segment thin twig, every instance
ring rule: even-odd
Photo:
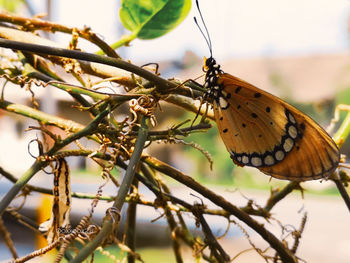
[[[134,263],[135,261],[135,254],[134,254],[136,246],[135,244],[136,238],[136,222],[137,204],[135,203],[129,203],[127,211],[127,215],[125,229],[125,243],[127,246],[133,253],[128,252],[127,259],[128,263]],[[135,194],[137,195],[138,180],[134,178],[134,180],[131,188],[130,189],[130,193],[131,195]]]
[[[57,240],[51,243],[47,246],[38,250],[35,251],[27,255],[12,261],[9,262],[13,263],[20,263],[25,262],[35,257],[40,256],[46,253],[59,245],[60,241],[58,238]]]
[[[282,190],[274,191],[271,192],[271,195],[267,201],[267,202],[263,210],[270,212],[273,207],[280,201],[284,198],[294,190],[297,189],[301,189],[299,182],[293,181],[291,182],[289,182]]]
[[[181,263],[184,262],[181,251],[181,245],[178,238],[176,234],[179,227],[173,215],[169,206],[166,201],[166,196],[160,191],[157,196],[157,203],[159,202],[163,209],[167,220],[171,235],[172,245],[173,250],[175,257],[177,263]],[[157,180],[159,184],[162,189],[166,194],[170,195],[170,190],[158,177]],[[147,170],[143,169],[143,172]],[[146,166],[143,163],[144,167]]]
[[[217,260],[221,263],[230,261],[230,256],[226,253],[213,234],[210,228],[201,211],[200,206],[197,205],[193,210],[193,214],[198,218],[200,223],[202,227],[203,233],[205,234],[206,240],[211,250],[211,251]]]
[[[99,63],[112,66],[132,72],[156,84],[161,90],[166,91],[178,89],[182,87],[170,81],[164,79],[142,68],[132,64],[120,59],[98,55],[95,54],[61,48],[42,45],[33,44],[10,40],[2,39],[0,37],[0,47],[9,48],[17,50],[25,51],[55,56],[64,57],[87,61]],[[181,89],[181,94],[191,96],[191,92],[185,89]]]
[[[2,215],[5,210],[11,202],[23,187],[33,176],[45,166],[46,166],[47,162],[46,161],[36,160],[30,168],[24,173],[22,177],[19,178],[16,182],[1,200],[0,203],[0,216]]]
[[[350,199],[349,195],[344,186],[341,180],[337,179],[333,179],[333,181],[336,185],[338,189],[338,190],[342,197],[350,213]]]
[[[148,165],[174,179],[194,190],[210,200],[214,203],[238,218],[244,222],[258,233],[264,239],[277,251],[284,263],[295,263],[298,262],[296,258],[287,247],[270,232],[266,228],[256,221],[246,213],[231,203],[227,201],[221,196],[206,188],[197,182],[191,177],[186,175],[174,168],[152,157],[148,156],[144,156],[143,159]]]
[[[0,100],[0,108],[5,110],[9,112],[11,112],[25,116],[39,121],[46,125],[54,125],[68,131],[72,132],[76,132],[84,128],[84,126],[80,124],[70,120],[54,116],[46,113],[27,106],[10,102],[5,100]]]
[[[0,14],[0,21],[3,21],[23,26],[31,30],[36,30],[38,29],[53,32],[59,31],[60,32],[71,34],[73,33],[73,31],[79,34],[79,36],[95,44],[105,52],[109,56],[119,58],[118,54],[106,43],[88,28],[80,29],[68,27],[57,23],[36,18],[28,18],[8,13],[2,12]]]
[[[26,186],[28,189],[28,190],[51,195],[53,194],[52,189],[33,185],[29,184],[26,184]],[[72,197],[83,199],[94,199],[96,195],[84,193],[78,192],[72,192]],[[0,174],[1,174],[6,178],[12,182],[15,183],[18,179],[14,176],[8,172],[6,171],[1,167],[0,168]],[[101,200],[103,200],[110,201],[114,199],[114,197],[107,195],[103,195],[98,198]],[[92,152],[93,151],[89,152],[92,153]]]
[[[307,212],[306,214],[305,212],[303,217],[298,231],[295,231],[294,235],[293,233],[294,239],[295,237],[293,248],[292,246],[291,251],[295,254],[298,248],[302,234],[304,230],[307,220]]]
[[[19,178],[16,182],[2,199],[0,203],[0,216],[4,211],[5,209],[29,180],[39,171],[49,163],[46,159],[37,158],[33,165],[27,170],[23,176]],[[92,134],[96,127],[109,112],[108,110],[105,110],[96,116],[94,120],[90,122],[91,123],[79,131],[75,133],[63,140],[55,143],[53,147],[47,152],[47,155],[50,156],[56,153],[60,149],[72,142],[82,137]],[[0,104],[2,103],[0,100]]]
[[[42,233],[38,230],[39,226],[34,220],[22,214],[21,214],[14,209],[13,209],[10,208],[6,210],[4,214],[8,214],[13,217],[17,220],[17,222],[21,224],[35,232],[39,234],[41,234]]]
[[[6,245],[10,251],[12,255],[13,258],[18,258],[18,255],[12,239],[10,233],[5,226],[2,217],[0,217],[0,235],[2,235],[3,239],[4,240]]]

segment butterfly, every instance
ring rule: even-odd
[[[205,82],[204,86],[207,90],[205,98],[212,101],[215,119],[222,139],[234,163],[239,166],[249,166],[257,168],[264,173],[276,178],[297,181],[304,181],[328,177],[337,168],[340,157],[339,149],[336,144],[323,128],[308,116],[281,99],[246,82],[232,75],[225,73],[216,62],[212,55],[211,41],[201,13],[200,15],[208,37],[206,38],[203,32],[196,22],[209,47],[211,56],[204,63],[203,69],[205,73]],[[199,12],[198,1],[196,1]]]

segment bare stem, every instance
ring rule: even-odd
[[[37,120],[46,125],[54,125],[65,130],[72,132],[76,132],[84,128],[84,126],[80,124],[73,121],[54,116],[35,109],[24,105],[18,104],[13,103],[5,100],[0,100],[0,108],[5,110],[9,112],[12,112],[18,114]]]
[[[38,186],[33,185],[29,184],[26,184],[26,186],[29,190],[41,193],[46,194],[52,195],[53,193],[52,189]],[[96,195],[94,194],[89,194],[78,192],[72,192],[72,197],[83,199],[92,199],[96,198]],[[6,171],[1,167],[0,168],[0,174],[1,174],[9,180],[14,183],[17,181],[17,178],[8,172]],[[108,195],[103,195],[99,197],[99,200],[104,200],[109,201],[113,200],[113,197]],[[92,151],[89,152],[92,153]]]
[[[20,177],[17,181],[6,194],[2,199],[0,202],[0,216],[1,216],[10,203],[27,182],[39,171],[46,165],[46,162],[43,162],[39,160],[36,160],[32,166],[24,173],[22,177]]]
[[[139,134],[136,141],[134,150],[125,173],[124,178],[119,189],[116,199],[112,207],[114,209],[108,209],[111,211],[116,210],[117,212],[121,210],[128,192],[132,183],[136,170],[138,164],[147,138],[148,132],[148,127],[146,123],[146,120],[142,115],[141,120],[141,126],[139,129]],[[72,263],[76,263],[81,262],[87,258],[105,239],[111,232],[114,227],[118,227],[119,220],[115,220],[115,218],[111,213],[107,213],[104,219],[102,227],[100,231],[93,240],[86,245],[83,249],[79,251],[75,258],[70,261]]]
[[[350,213],[350,198],[341,180],[337,179],[333,179],[333,180],[337,187],[339,192],[341,195]]]
[[[296,263],[297,260],[291,251],[277,238],[262,225],[256,221],[246,213],[231,203],[227,201],[221,196],[206,188],[197,182],[191,177],[186,175],[174,168],[152,157],[148,156],[143,158],[146,163],[155,169],[178,181],[183,184],[196,191],[213,202],[214,203],[239,219],[253,229],[274,248],[281,258],[284,263]]]
[[[128,205],[126,222],[125,229],[125,244],[131,249],[132,253],[128,253],[127,257],[128,263],[134,263],[135,261],[135,257],[134,250],[135,252],[136,230],[136,224],[137,204],[135,203],[129,203]],[[130,194],[133,194],[134,190],[136,193],[137,189],[138,185],[138,180],[134,180],[136,179],[134,177],[133,186],[130,190]]]
[[[3,238],[6,245],[10,251],[12,255],[13,258],[18,258],[18,255],[12,239],[11,240],[11,235],[10,233],[5,226],[2,218],[0,216],[0,234]]]
[[[47,165],[48,161],[44,161],[38,158],[22,177],[19,178],[9,191],[3,198],[0,203],[0,216],[6,208],[28,181],[40,170]],[[46,153],[50,156],[56,152],[63,147],[76,140],[82,137],[92,134],[97,127],[97,126],[102,120],[109,112],[108,110],[105,110],[95,117],[95,119],[91,123],[81,130],[75,133],[63,140],[58,142]],[[0,105],[2,103],[0,100]]]
[[[280,201],[284,198],[295,189],[296,189],[300,188],[299,182],[291,181],[293,182],[288,183],[283,189],[278,191],[272,192],[270,198],[268,199],[266,204],[264,208],[265,211],[268,212]]]
[[[32,30],[40,29],[41,30],[53,32],[59,31],[60,32],[71,34],[74,32],[78,33],[79,36],[95,44],[103,50],[107,54],[112,57],[119,57],[115,51],[106,43],[95,34],[90,29],[86,28],[80,30],[76,28],[69,27],[56,23],[36,18],[27,18],[20,16],[3,12],[0,12],[0,21],[8,22],[14,24],[20,25],[29,29]]]
[[[175,89],[179,87],[179,85],[161,78],[154,74],[142,68],[127,62],[121,59],[109,57],[73,50],[55,47],[49,47],[49,46],[25,43],[18,41],[8,40],[0,38],[0,47],[10,48],[12,49],[31,52],[62,57],[72,58],[87,61],[99,63],[112,66],[126,70],[134,73],[150,81],[155,83],[164,90]]]

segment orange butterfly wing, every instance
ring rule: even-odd
[[[220,93],[214,101],[214,113],[220,134],[234,162],[242,166],[246,165],[255,167],[267,174],[277,178],[299,181],[318,179],[330,175],[336,168],[339,162],[339,151],[336,145],[329,135],[312,119],[295,108],[277,97],[229,74],[219,72],[217,83],[220,88]],[[215,93],[218,87],[212,87]]]

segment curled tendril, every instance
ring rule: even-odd
[[[137,99],[131,99],[129,102],[130,111],[133,115],[133,119],[131,123],[135,123],[137,120],[137,113],[141,114],[150,118],[152,126],[156,126],[156,119],[154,115],[154,112],[157,104],[157,100],[152,96],[142,96]]]
[[[27,150],[29,154],[32,158],[37,159],[38,157],[43,155],[44,154],[43,149],[43,145],[41,141],[37,138],[35,139],[33,139],[28,143]],[[38,156],[33,155],[30,150],[30,146],[33,142],[37,142],[38,146],[39,154]]]
[[[142,68],[147,67],[151,65],[154,65],[155,67],[156,68],[152,70],[156,75],[160,75],[158,71],[159,69],[159,64],[154,62],[150,62],[150,63],[145,64],[141,66]]]
[[[121,218],[121,212],[118,208],[114,207],[111,207],[106,210],[106,215],[109,215],[110,216],[113,223],[119,222]]]
[[[31,78],[27,76],[19,75],[13,77],[8,74],[2,74],[1,73],[0,78],[4,78],[8,80],[21,86],[22,87],[26,86],[24,85],[29,85],[34,84],[37,86],[47,87],[45,86],[49,85],[49,83],[42,81],[41,81],[37,79]]]

